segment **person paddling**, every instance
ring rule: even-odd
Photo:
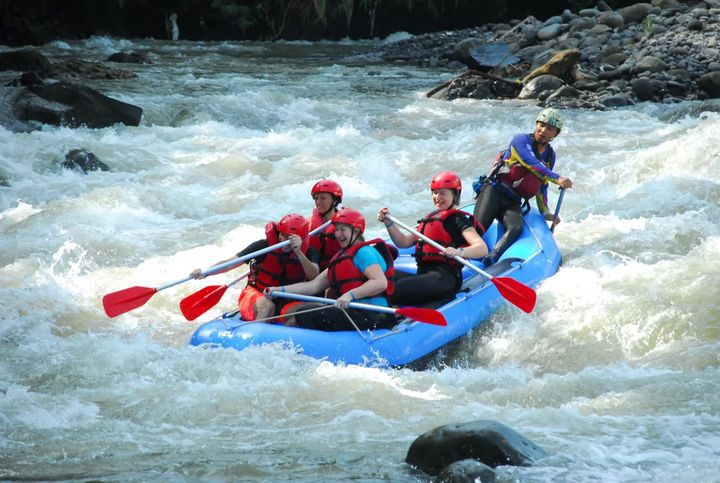
[[[547,190],[549,181],[566,190],[574,185],[572,180],[553,171],[556,160],[556,153],[549,143],[559,135],[563,126],[563,121],[557,110],[548,108],[541,111],[537,117],[533,134],[518,134],[512,139],[508,148],[498,156],[493,167],[491,174],[479,184],[474,211],[475,220],[486,230],[496,218],[506,230],[492,250],[483,260],[486,266],[496,263],[499,258],[521,234],[523,227],[523,205],[527,206],[528,200],[535,197],[539,212],[548,220],[558,224],[561,219],[555,217],[548,207]]]
[[[452,258],[456,255],[465,258],[481,258],[487,254],[488,248],[475,227],[473,218],[470,214],[456,208],[459,204],[463,185],[458,175],[450,171],[443,171],[431,179],[430,189],[435,210],[419,220],[417,231],[447,248],[442,252],[425,242],[415,235],[403,231],[391,221],[388,224],[385,218],[391,212],[385,207],[380,209],[377,216],[378,220],[384,223],[393,242],[399,247],[409,247],[415,244],[415,256],[417,263],[417,274],[408,274],[400,271],[396,272],[396,289],[391,302],[400,305],[413,305],[424,304],[437,299],[446,299],[453,296],[459,290],[462,283],[462,265]]]
[[[253,242],[235,256],[223,261],[216,263],[212,266],[220,265],[237,258],[290,239],[290,244],[251,260],[248,281],[238,299],[240,314],[245,321],[251,321],[268,318],[285,312],[298,303],[280,299],[272,302],[263,296],[263,291],[266,287],[289,283],[293,283],[315,278],[319,272],[317,251],[309,246],[308,230],[308,220],[299,214],[289,214],[282,217],[277,223],[269,222],[265,228],[265,238]],[[201,269],[195,269],[189,276],[197,279],[204,278]],[[211,275],[221,273],[234,269],[245,262],[229,266]]]
[[[311,195],[315,203],[315,207],[310,218],[310,230],[313,230],[326,222],[331,220],[342,202],[343,192],[341,187],[337,182],[327,179],[323,179],[315,183],[311,189]],[[319,269],[321,271],[327,268],[332,257],[340,250],[340,246],[334,235],[334,227],[331,225],[324,230],[310,237],[310,246],[316,249],[319,255]]]
[[[378,306],[389,307],[388,297],[393,291],[394,257],[389,247],[379,238],[368,241],[364,241],[365,219],[360,212],[351,208],[343,208],[336,212],[332,219],[336,238],[342,249],[332,258],[328,267],[313,280],[282,286],[269,287],[265,289],[266,296],[272,298],[273,293],[277,291],[290,292],[305,295],[312,295],[329,289],[336,297],[335,306],[324,306],[313,303],[307,303],[293,307],[294,321],[290,317],[286,325],[295,325],[299,327],[327,331],[362,330],[394,325],[394,319],[377,312],[347,308],[349,303],[355,301]],[[321,310],[306,311],[305,309],[321,307]]]

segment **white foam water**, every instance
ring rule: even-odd
[[[443,364],[425,372],[333,365],[271,346],[242,350],[203,350],[186,345],[197,324],[184,321],[177,302],[209,282],[221,284],[237,276],[231,273],[161,291],[143,306],[110,320],[100,306],[103,294],[135,285],[156,287],[232,255],[262,235],[264,224],[289,212],[311,213],[310,187],[318,178],[331,177],[343,185],[346,204],[366,214],[370,236],[385,235],[373,215],[383,205],[410,223],[431,209],[428,181],[438,170],[456,170],[464,181],[463,201],[471,202],[471,184],[515,133],[530,130],[538,108],[526,102],[462,100],[446,102],[424,98],[424,93],[455,73],[396,65],[367,65],[343,60],[368,48],[362,43],[202,43],[123,40],[97,37],[81,42],[56,42],[40,49],[54,59],[76,56],[97,61],[117,50],[146,50],[155,64],[134,66],[138,79],[92,83],[102,92],[145,109],[140,127],[78,128],[0,128],[0,173],[11,185],[0,189],[0,479],[76,480],[426,481],[403,462],[411,441],[423,432],[443,424],[490,418],[507,424],[547,450],[550,456],[530,467],[497,469],[501,481],[716,481],[720,469],[719,396],[720,243],[718,105],[714,102],[640,106],[605,112],[566,111],[566,127],[554,143],[559,156],[558,171],[576,182],[564,201],[556,236],[565,258],[559,273],[538,287],[539,303],[531,315],[506,306]],[[94,152],[112,171],[84,174],[59,168],[65,153],[77,147]],[[204,321],[233,308],[239,290],[233,287]]]

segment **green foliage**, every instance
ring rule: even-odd
[[[651,16],[647,16],[639,25],[639,28],[643,35],[647,37],[653,37],[655,24],[654,20]]]
[[[254,26],[262,16],[262,4],[258,4],[253,7],[246,5],[240,0],[212,0],[211,7],[219,13],[224,18],[229,19],[229,23],[243,31],[248,28]]]

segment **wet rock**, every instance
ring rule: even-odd
[[[713,71],[715,72],[710,72],[700,77],[697,82],[699,87],[711,98],[720,98],[720,71]]]
[[[500,465],[529,466],[539,459],[546,456],[547,452],[509,427],[496,421],[486,420],[480,420],[471,422],[441,426],[421,435],[411,444],[406,457],[406,462],[429,474],[435,475],[453,462],[469,459],[473,459],[493,468]]]
[[[0,71],[12,70],[17,71],[29,71],[43,73],[48,72],[51,67],[50,61],[44,56],[38,52],[33,50],[17,50],[19,51],[0,52]]]
[[[77,59],[72,59],[52,64],[49,76],[59,79],[68,80],[99,79],[126,79],[138,77],[135,73],[126,70],[109,67],[97,62],[89,62]]]
[[[153,63],[147,54],[143,52],[132,51],[130,52],[117,52],[110,55],[106,60],[107,61],[119,63],[148,64],[152,64]]]
[[[543,99],[565,84],[559,77],[551,75],[541,75],[534,78],[523,87],[518,97],[520,99]]]
[[[536,77],[543,75],[551,75],[564,80],[569,80],[575,66],[581,57],[581,52],[576,49],[562,51],[555,54],[548,62],[534,70],[529,74],[523,78],[522,82],[525,83]]]
[[[651,100],[655,92],[655,88],[650,79],[646,78],[638,78],[632,82],[632,90],[637,96],[640,101],[646,101]]]
[[[37,121],[43,123],[73,127],[86,126],[92,128],[106,127],[118,123],[135,126],[139,125],[142,115],[142,108],[113,99],[93,89],[83,85],[63,81],[47,85],[26,87],[14,101],[14,111],[19,119],[25,121]]]
[[[79,171],[86,174],[90,171],[110,171],[109,167],[104,163],[98,159],[96,155],[84,149],[74,149],[67,153],[62,164],[63,168]]]
[[[639,23],[643,21],[649,13],[654,6],[649,3],[636,3],[636,4],[625,7],[618,10],[618,11],[622,16],[625,23]]]
[[[0,187],[9,187],[10,185],[9,181],[4,177],[5,176],[0,175]]]
[[[451,464],[442,470],[435,479],[435,483],[473,483],[477,482],[486,483],[496,483],[496,475],[494,470],[488,466],[473,459],[465,459]]]

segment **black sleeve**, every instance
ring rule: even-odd
[[[474,225],[469,214],[456,213],[449,216],[444,222],[445,229],[450,233],[454,245],[459,247],[468,243],[462,235],[463,231],[468,228],[474,228]]]
[[[305,254],[306,258],[312,263],[319,265],[320,256],[318,251],[313,247],[309,247],[306,253]]]
[[[237,257],[242,257],[248,254],[268,247],[269,245],[266,239],[262,239],[254,242],[249,245],[244,249],[241,252],[237,253]],[[262,259],[265,255],[256,258]]]

